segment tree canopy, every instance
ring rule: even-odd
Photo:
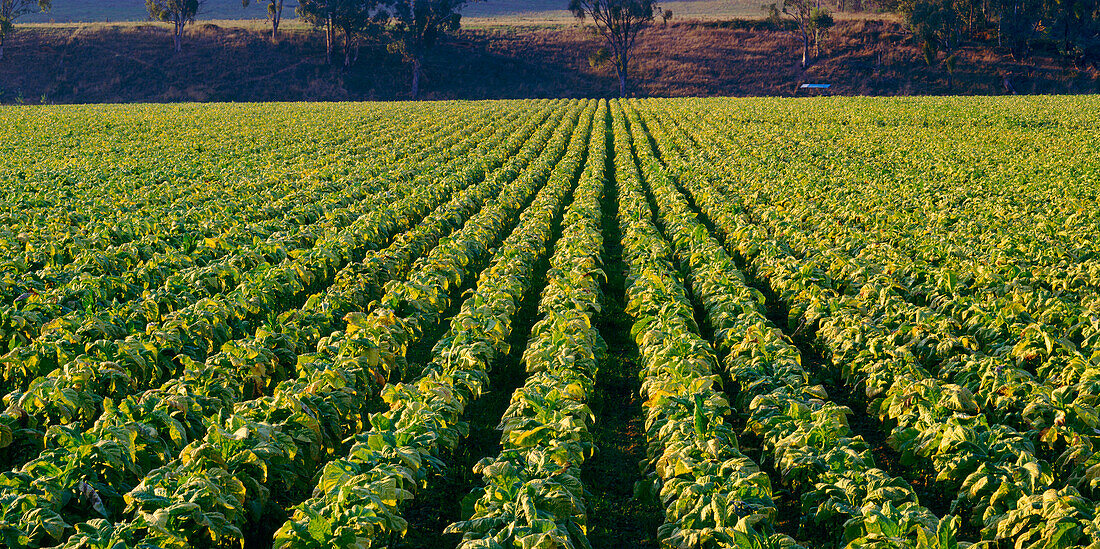
[[[404,60],[412,66],[412,97],[416,98],[419,94],[424,58],[444,34],[459,29],[461,8],[473,0],[388,0],[393,23],[388,30],[391,36],[390,47],[391,51],[401,54]]]
[[[51,0],[0,0],[0,61],[4,56],[4,43],[5,39],[14,29],[14,24],[15,20],[23,15],[31,13],[48,11],[51,7]]]
[[[145,0],[146,7],[151,17],[155,20],[169,23],[173,25],[174,48],[177,53],[182,50],[182,39],[183,31],[186,25],[194,22],[206,0]]]
[[[638,33],[653,21],[659,11],[657,3],[652,0],[570,0],[569,9],[578,19],[591,19],[599,35],[603,37],[610,54],[609,58],[615,69],[619,80],[620,96],[626,97],[628,90],[629,66]]]

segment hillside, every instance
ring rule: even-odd
[[[364,47],[351,71],[325,66],[322,37],[303,28],[291,29],[277,45],[270,44],[260,26],[230,27],[207,23],[189,29],[183,54],[172,55],[167,29],[152,24],[58,25],[21,28],[9,41],[8,56],[0,66],[0,103],[67,103],[211,101],[386,100],[407,98],[408,68],[381,47]],[[1095,67],[1076,69],[1039,54],[1025,63],[975,47],[963,48],[957,70],[950,81],[942,67],[928,67],[900,24],[877,21],[843,21],[835,31],[825,54],[804,73],[797,67],[797,44],[790,35],[757,23],[678,23],[652,29],[642,35],[637,60],[637,94],[655,96],[723,96],[790,95],[801,82],[829,82],[836,95],[1004,94],[1003,74],[1019,93],[1096,93],[1099,78]],[[591,68],[587,57],[598,45],[595,37],[576,26],[492,26],[465,30],[438,49],[426,67],[425,98],[460,99],[608,96],[616,90],[610,70]]]

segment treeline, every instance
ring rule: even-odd
[[[1094,62],[1100,58],[1100,0],[875,0],[882,9],[904,13],[916,38],[920,40],[927,60],[931,64],[942,56],[950,71],[956,50],[965,40],[972,39],[990,42],[1007,49],[1016,59],[1027,58],[1037,47],[1052,48],[1075,63]]]
[[[1040,47],[1047,53],[1055,53],[1076,64],[1097,62],[1100,58],[1100,0],[783,0],[779,3],[764,5],[768,19],[777,22],[785,18],[797,27],[803,47],[803,67],[807,64],[811,46],[815,49],[834,23],[828,10],[847,11],[883,11],[903,14],[929,65],[944,64],[949,73],[954,71],[958,50],[965,41],[1005,49],[1017,60],[1024,60]]]
[[[391,52],[399,53],[410,66],[412,73],[412,97],[417,98],[424,57],[444,33],[458,29],[461,8],[471,0],[300,0],[295,11],[300,19],[324,31],[328,64],[332,63],[338,35],[343,38],[343,63],[346,68],[358,54],[358,46],[362,40],[382,41]],[[201,10],[204,0],[145,0],[152,18],[173,24],[176,50],[180,52],[183,27],[188,23],[193,23]],[[266,3],[268,19],[272,29],[272,41],[278,40],[279,27],[283,14],[283,0],[260,0]],[[252,0],[242,0],[246,8]]]
[[[343,38],[343,63],[346,68],[353,62],[353,50],[357,58],[360,40],[382,41],[390,52],[399,53],[412,70],[412,98],[418,97],[424,58],[445,33],[459,29],[460,9],[471,0],[300,0],[297,12],[299,18],[325,31],[327,59],[331,65],[338,32]],[[281,0],[269,0],[269,15],[277,4],[281,11]]]

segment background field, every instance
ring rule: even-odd
[[[143,0],[64,0],[55,2],[53,9],[48,13],[27,15],[19,21],[32,22],[63,22],[144,21],[148,19],[148,13]],[[201,19],[249,19],[265,17],[266,4],[253,2],[249,8],[243,8],[240,0],[209,0],[200,15]],[[284,3],[285,8],[290,7],[290,13],[297,4],[295,0]]]
[[[464,12],[465,16],[471,19],[470,24],[481,25],[508,24],[570,24],[575,22],[574,17],[564,7],[569,3],[564,0],[523,0],[519,1],[499,0],[490,0],[470,5]],[[661,8],[673,10],[675,19],[684,19],[710,21],[737,18],[756,18],[761,16],[761,2],[757,0],[675,0],[661,3]]]
[[[554,23],[571,23],[574,17],[566,10],[567,0],[489,0],[472,4],[463,11],[464,17],[476,19],[478,24]],[[66,0],[57,2],[51,13],[27,15],[19,21],[37,23],[60,22],[146,21],[148,17],[143,0]],[[708,20],[760,16],[760,2],[752,0],[677,0],[663,3],[663,7],[673,10],[677,17]],[[266,4],[254,1],[249,8],[242,8],[240,0],[208,0],[199,18],[205,20],[230,20],[261,19],[265,17]],[[295,0],[287,0],[283,5],[286,18],[294,17]]]

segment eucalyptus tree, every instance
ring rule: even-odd
[[[327,64],[332,64],[332,55],[336,32],[334,21],[338,0],[300,0],[296,12],[301,20],[317,28],[324,29],[326,44],[326,60]]]
[[[19,17],[31,13],[48,11],[51,7],[51,0],[0,0],[0,61],[4,56],[4,43],[8,35],[14,31],[14,22]]]
[[[597,31],[603,38],[610,53],[609,59],[615,68],[619,83],[620,96],[625,97],[628,89],[629,67],[638,34],[652,22],[660,10],[655,0],[570,0],[569,9],[579,19],[591,19]]]
[[[795,28],[794,33],[801,46],[801,69],[807,68],[811,59],[811,45],[813,49],[813,57],[819,55],[821,42],[835,22],[832,16],[827,9],[820,5],[820,0],[781,0],[781,2],[764,5],[767,20],[781,26],[785,20],[793,21]]]
[[[352,53],[360,40],[368,35],[380,35],[389,16],[390,1],[386,0],[301,0],[298,9],[299,17],[317,27],[324,28],[326,35],[328,63],[331,63],[332,51],[337,33],[343,34],[343,64],[345,68],[352,64]]]
[[[389,26],[390,39],[389,50],[400,54],[406,63],[411,66],[411,95],[414,99],[418,97],[425,58],[440,39],[448,33],[459,29],[461,16],[460,9],[473,0],[389,0],[392,25]]]
[[[283,0],[266,0],[267,8],[267,16],[272,28],[272,41],[277,41],[278,31],[282,19]],[[253,3],[259,4],[264,3],[263,0],[242,0],[242,6],[246,8]]]
[[[155,20],[170,23],[173,27],[174,51],[178,53],[182,50],[182,39],[184,27],[195,21],[197,15],[204,4],[206,0],[146,0],[145,2],[149,15]]]

